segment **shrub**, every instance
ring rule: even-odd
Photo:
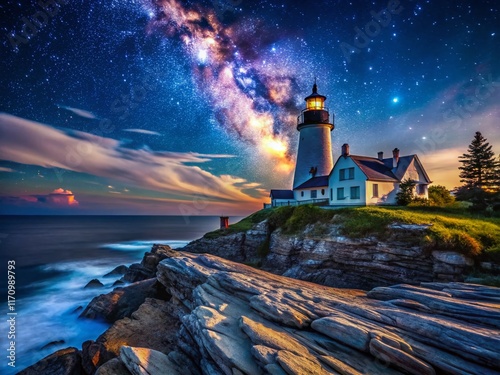
[[[431,201],[429,199],[418,197],[413,197],[411,202],[407,205],[410,207],[428,207],[431,205]]]
[[[400,191],[396,194],[396,203],[401,206],[406,206],[412,202],[414,198],[414,188],[416,184],[416,182],[410,179],[407,179],[401,182],[399,187]]]
[[[434,206],[438,206],[443,207],[454,203],[455,199],[450,193],[447,188],[441,185],[434,186],[430,186],[428,192],[430,204]]]

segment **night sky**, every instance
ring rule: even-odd
[[[96,214],[241,215],[261,208],[270,188],[290,188],[298,137],[296,119],[316,77],[320,93],[327,96],[327,106],[335,115],[335,129],[332,133],[335,161],[343,143],[350,143],[352,154],[375,156],[381,150],[387,157],[396,146],[405,155],[417,153],[434,183],[452,188],[459,185],[458,156],[465,152],[476,131],[481,131],[499,154],[500,150],[500,4],[496,1],[256,1],[252,0],[160,1],[135,0],[51,1],[6,1],[0,5],[1,24],[0,101],[0,214]]]

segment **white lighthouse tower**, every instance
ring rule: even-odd
[[[306,107],[298,118],[297,130],[299,131],[300,135],[293,185],[294,189],[313,177],[316,177],[329,175],[333,167],[333,160],[331,142],[331,132],[334,128],[333,113],[330,120],[330,115],[328,110],[324,105],[326,97],[317,93],[317,85],[315,82],[311,96],[305,97]]]

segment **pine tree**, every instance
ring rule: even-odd
[[[494,187],[498,165],[492,147],[482,135],[480,132],[476,132],[474,138],[468,148],[468,152],[459,157],[459,162],[463,164],[459,168],[461,171],[460,176],[461,180],[467,188],[478,188],[483,190],[487,190]]]

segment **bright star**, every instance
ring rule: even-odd
[[[200,51],[199,49],[198,56],[197,55],[199,62],[203,64],[207,62],[208,56],[208,52],[205,50],[201,49]]]
[[[397,97],[395,97],[392,99],[393,103],[398,103],[399,102],[399,98]]]

